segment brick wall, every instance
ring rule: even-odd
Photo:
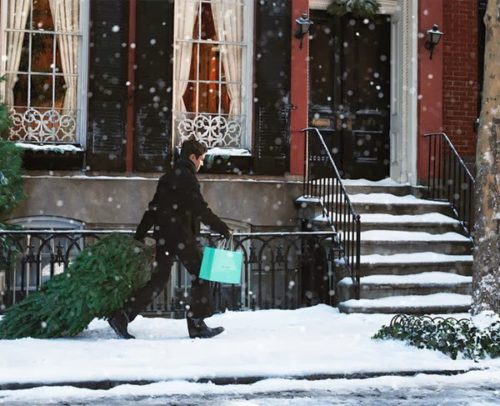
[[[469,161],[473,157],[475,152],[476,134],[474,124],[479,114],[478,107],[478,34],[477,0],[444,0],[444,25],[442,29],[444,35],[439,46],[443,46],[443,124],[444,130],[449,136],[461,155]]]

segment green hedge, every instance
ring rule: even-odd
[[[152,249],[128,236],[115,234],[104,238],[92,246],[83,250],[64,272],[52,278],[43,285],[40,291],[29,294],[25,299],[8,309],[0,322],[0,338],[11,339],[26,337],[44,338],[73,336],[83,331],[93,318],[104,318],[123,306],[135,290],[144,285],[149,278],[153,256]]]
[[[488,357],[495,358],[500,356],[500,321],[493,322],[489,327],[482,329],[478,328],[471,319],[460,319],[448,318],[421,316],[397,315],[392,320],[389,326],[384,326],[374,335],[373,339],[397,339],[419,348],[438,350],[455,360],[460,353],[464,358],[475,359]]]

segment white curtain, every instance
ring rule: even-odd
[[[176,92],[175,97],[174,110],[178,112],[186,112],[186,108],[183,97],[188,85],[189,76],[190,72],[192,55],[192,42],[194,25],[199,8],[200,0],[188,1],[184,0],[182,1],[175,1],[175,6],[174,37],[176,41],[175,46],[175,74]]]
[[[66,88],[66,92],[63,105],[63,114],[74,115],[77,107],[78,61],[78,50],[79,12],[79,0],[49,0],[51,12],[53,17],[55,30],[67,33],[71,33],[74,35],[58,34],[58,41],[59,49]]]
[[[5,67],[6,73],[4,101],[11,108],[14,104],[14,88],[17,76],[17,71],[19,67],[21,56],[23,43],[25,34],[22,32],[7,32],[7,39],[6,47],[7,53],[7,59]],[[26,23],[29,16],[29,12],[31,4],[31,0],[12,0],[8,2],[8,13],[7,20],[8,28],[14,30],[22,30],[26,28]]]
[[[213,0],[211,3],[215,27],[219,41],[236,42],[242,42],[243,38],[243,2],[239,0]],[[229,112],[230,116],[239,115],[241,112],[241,92],[243,48],[237,45],[222,45],[221,52],[222,62],[227,81],[232,83],[227,84],[228,93],[231,100]]]

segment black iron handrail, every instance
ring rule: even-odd
[[[341,178],[340,173],[334,161],[330,151],[318,129],[313,126],[302,130],[305,134],[304,181],[304,188],[303,193],[305,197],[319,198],[321,200],[325,215],[337,234],[338,242],[344,254],[344,259],[354,285],[354,291],[356,299],[360,299],[360,266],[361,244],[361,225],[360,216],[353,207]],[[315,136],[309,136],[310,131]]]
[[[328,295],[332,290],[333,279],[331,276],[333,264],[339,255],[334,232],[317,232],[277,231],[279,232],[234,233],[234,249],[242,251],[244,260],[241,285],[224,285],[214,284],[214,301],[218,310],[230,309],[234,310],[264,308],[297,308],[305,304],[303,300],[305,278],[314,277],[318,268],[324,270],[324,274],[317,275],[317,282],[325,284],[318,287],[322,292],[320,302],[332,304]],[[0,310],[17,302],[33,291],[38,290],[44,282],[60,272],[64,272],[73,259],[86,247],[92,245],[102,237],[114,233],[133,235],[135,230],[48,230],[4,230],[0,230]],[[190,276],[177,262],[173,269],[171,282],[168,289],[150,307],[148,311],[166,313],[176,316],[183,316],[190,287]],[[203,245],[216,245],[222,237],[220,235],[202,232]]]
[[[468,235],[471,235],[474,218],[473,202],[475,181],[473,176],[447,135],[442,133],[429,133],[424,135],[429,139],[428,174],[428,183],[429,199],[447,201]]]

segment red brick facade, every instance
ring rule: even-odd
[[[449,136],[461,155],[465,158],[471,158],[475,152],[476,134],[474,127],[475,121],[479,114],[478,107],[478,16],[478,6],[476,0],[444,0],[444,22],[442,30],[444,34],[442,41],[443,54],[443,129]]]

